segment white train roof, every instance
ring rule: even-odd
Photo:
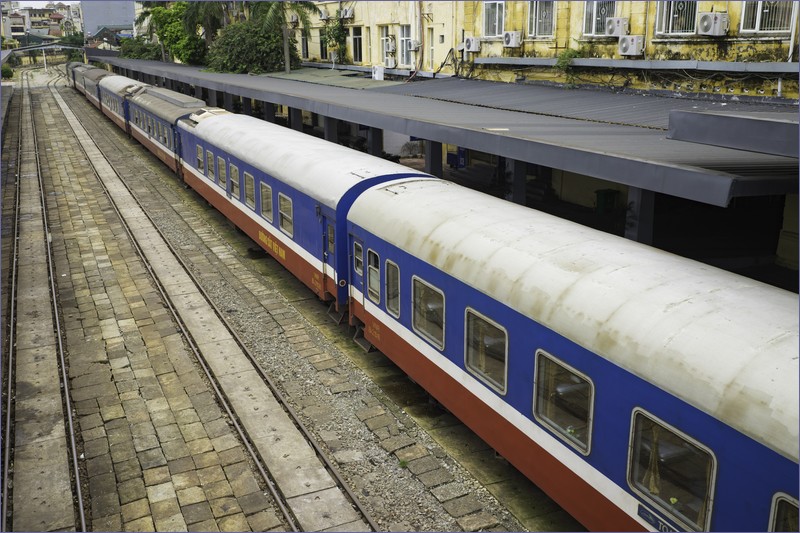
[[[194,132],[203,139],[213,143],[234,156],[264,171],[328,206],[335,208],[343,194],[365,179],[391,174],[405,173],[422,174],[404,166],[356,151],[285,127],[279,126],[245,115],[225,114],[207,117],[199,121],[194,128]]]
[[[188,115],[204,107],[205,102],[196,98],[162,88],[148,86],[136,93],[130,100],[139,106],[172,124],[180,118]]]
[[[116,75],[110,75],[102,78],[99,82],[100,87],[110,91],[120,96],[124,96],[129,90],[147,86],[149,85],[124,76]]]
[[[690,260],[441,181],[414,181],[401,184],[375,186],[360,196],[351,209],[349,219],[369,231],[459,279],[590,350],[714,416],[796,462],[798,457],[798,295]]]

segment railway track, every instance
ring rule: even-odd
[[[228,351],[205,364],[219,379],[217,389],[233,404],[244,405],[243,414],[228,417],[240,426],[257,428],[241,441],[256,452],[266,443],[262,456],[281,444],[269,441],[266,428],[279,428],[260,419],[269,404],[300,419],[317,444],[307,446],[314,453],[334,458],[325,470],[338,470],[353,489],[335,505],[319,499],[327,514],[309,505],[312,514],[341,524],[346,530],[524,530],[576,530],[580,527],[529,484],[514,488],[506,480],[520,477],[496,459],[490,448],[473,438],[450,416],[434,406],[379,354],[361,354],[327,319],[324,308],[301,288],[292,289],[296,282],[256,251],[249,239],[234,234],[219,214],[188,198],[193,194],[178,187],[176,178],[111,124],[79,95],[70,91],[52,91],[53,99],[69,103],[95,141],[79,129],[76,135],[90,149],[76,158],[94,161],[111,197],[128,194],[131,200],[114,200],[123,218],[130,218],[132,239],[141,240],[140,253],[152,263],[153,279],[161,268],[168,272],[157,300],[172,301],[182,328],[201,327],[195,338],[200,348],[238,345],[243,365],[248,352],[257,362],[248,373],[256,383],[270,381],[257,373],[265,369],[277,394],[288,400],[285,408],[252,392],[250,383],[242,384]],[[282,517],[278,529],[319,530],[325,525],[290,516],[307,503],[293,485],[285,486],[269,477],[260,483],[266,492],[272,483],[279,499],[287,494],[289,517]],[[477,458],[479,478],[497,494],[528,491],[511,506],[526,526],[522,526],[449,456],[450,452],[467,462]],[[173,249],[141,237],[144,215],[130,212],[136,195]],[[354,509],[352,499],[360,499],[369,514],[345,523],[349,519],[335,514]],[[120,529],[109,522],[94,522],[99,514],[92,491],[92,529]],[[457,440],[456,449],[445,452],[439,446],[441,434]],[[205,291],[213,302],[201,310],[196,305]],[[172,272],[187,270],[195,279],[176,280]],[[205,317],[216,315],[222,328],[211,327]],[[423,411],[434,414],[421,422],[411,420]],[[127,182],[127,188],[110,182],[117,174]],[[184,289],[190,286],[204,287],[191,296]],[[417,423],[438,436],[434,441]],[[223,333],[226,321],[234,332]],[[328,490],[315,490],[315,499]],[[209,337],[225,334],[224,341]],[[172,266],[163,262],[172,256]],[[174,256],[182,257],[183,268]]]
[[[179,328],[183,337],[212,386],[218,401],[228,416],[280,512],[289,531],[321,530],[340,527],[350,530],[375,531],[377,527],[328,458],[238,336],[202,289],[198,282],[146,214],[140,202],[119,177],[98,146],[89,138],[78,117],[54,88],[49,89],[81,142],[85,155],[89,159],[113,206]]]
[[[6,356],[4,360],[5,435],[3,456],[3,527],[7,530],[32,530],[76,529],[86,532],[86,516],[83,499],[72,402],[70,398],[54,264],[50,241],[45,185],[43,181],[29,78],[29,72],[25,71],[20,78],[21,107],[19,113],[16,165],[16,186],[14,232],[9,290],[10,299]]]

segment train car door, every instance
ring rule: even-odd
[[[322,297],[326,299],[329,295],[332,296],[328,290],[329,280],[333,279],[332,283],[336,285],[335,270],[335,225],[333,221],[329,220],[327,216],[322,215],[321,220],[321,226],[323,230],[322,257],[322,289],[320,293]]]
[[[363,241],[353,236],[352,241],[352,246],[350,252],[351,259],[349,268],[350,270],[350,298],[356,300],[363,308],[364,300],[364,284],[363,280],[364,270],[364,256]]]

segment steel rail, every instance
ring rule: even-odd
[[[191,270],[152,219],[127,183],[120,177],[121,181],[141,208],[143,212],[177,260],[221,321],[229,331],[235,341],[252,364],[254,368],[270,389],[276,399],[287,413],[350,500],[353,506],[363,517],[373,531],[379,531],[378,527],[353,493],[339,471],[330,461],[314,438],[272,380],[261,367],[252,353],[247,347],[232,325],[216,305]],[[237,418],[228,405],[227,400],[223,400],[223,404],[248,450],[262,472],[261,461],[238,422]],[[202,355],[192,341],[190,345],[215,390],[219,391],[215,379],[207,367]],[[185,331],[183,323],[178,316],[161,285],[156,281],[158,287],[186,338],[191,339],[190,335]],[[281,495],[273,494],[280,506],[285,499]],[[273,483],[270,476],[265,478],[272,493]],[[154,279],[156,278],[147,261],[142,258]],[[136,241],[123,221],[132,241]],[[108,160],[102,148],[98,147],[104,158]],[[224,392],[218,392],[220,399],[224,398]],[[79,122],[83,123],[82,119],[76,115]],[[300,531],[299,527],[293,531]],[[112,205],[116,208],[112,199]]]

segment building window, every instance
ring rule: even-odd
[[[226,189],[227,187],[227,180],[226,165],[225,160],[221,157],[217,157],[217,164],[219,176],[219,184],[221,188]]]
[[[502,35],[504,26],[504,1],[484,1],[484,36],[490,37]]]
[[[245,202],[248,207],[255,209],[255,194],[254,179],[253,175],[247,172],[244,172],[245,190]]]
[[[783,1],[744,1],[741,31],[746,32],[786,32],[790,31],[796,3]]]
[[[554,430],[563,439],[583,453],[588,453],[590,444],[593,398],[593,386],[589,379],[563,363],[556,360],[542,351],[536,352],[534,412],[537,419]]]
[[[401,25],[399,28],[399,33],[398,46],[399,50],[400,64],[405,65],[412,65],[411,54],[409,47],[411,39],[411,25]]]
[[[326,40],[323,34],[323,30],[320,30],[320,57],[323,61],[324,60],[328,59],[328,55],[327,44]]]
[[[355,273],[359,275],[363,275],[363,248],[361,244],[357,242],[354,242],[353,249],[353,265]]]
[[[585,3],[584,24],[583,34],[588,35],[605,35],[606,18],[615,16],[615,1],[588,1]]]
[[[389,60],[393,51],[394,38],[389,34],[389,26],[380,26],[381,52],[383,63],[384,65],[389,64]]]
[[[362,45],[363,47],[362,36],[362,27],[353,27],[353,34],[352,42],[353,62],[355,63],[359,63],[363,62],[363,52]]]
[[[368,269],[367,286],[368,295],[371,300],[377,304],[380,304],[380,260],[378,254],[372,250],[368,250],[367,255],[367,265]]]
[[[301,56],[304,60],[309,58],[309,51],[308,36],[304,30],[301,34]]]
[[[428,55],[429,68],[432,72],[436,67],[435,62],[435,53],[434,32],[434,28],[427,28],[427,35],[429,48]]]
[[[697,8],[697,3],[693,1],[663,1],[658,3],[658,11],[656,32],[662,34],[693,34],[695,31]]]
[[[236,166],[230,164],[231,189],[231,196],[238,200],[240,195],[240,191],[239,170]]]
[[[691,530],[704,531],[708,529],[708,519],[711,513],[715,459],[709,451],[683,434],[637,409],[633,417],[633,429],[629,460],[629,482],[632,488],[662,511]]]
[[[293,207],[291,199],[279,192],[279,226],[288,236],[293,237]]]
[[[444,294],[438,289],[414,276],[412,280],[412,294],[413,310],[412,325],[414,330],[433,344],[440,350],[444,350],[445,300]]]
[[[204,152],[203,148],[199,145],[196,146],[197,167],[200,173],[204,173],[204,156],[203,152]]]
[[[206,151],[207,167],[207,175],[209,179],[213,181],[215,178],[214,157],[212,151]]]
[[[394,263],[387,260],[386,263],[386,278],[385,282],[386,292],[386,307],[390,314],[397,318],[400,314],[400,278],[399,267]]]
[[[774,497],[772,507],[769,532],[787,532],[798,531],[798,501],[785,494],[778,494]]]
[[[271,186],[268,185],[262,182],[260,186],[261,216],[270,222],[273,222],[272,191]]]
[[[505,330],[495,323],[468,308],[466,314],[465,337],[465,360],[467,368],[485,383],[502,394],[506,393],[507,371],[507,335]]]
[[[536,37],[552,37],[554,34],[555,2],[550,0],[529,1],[529,35]]]

